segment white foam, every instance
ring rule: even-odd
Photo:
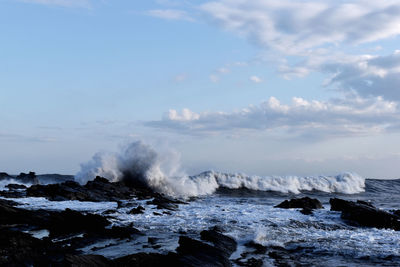
[[[220,187],[224,187],[232,189],[247,188],[247,189],[265,191],[273,191],[285,193],[294,193],[298,194],[302,191],[308,191],[315,190],[325,192],[333,192],[350,194],[363,192],[365,187],[365,179],[356,174],[350,173],[345,173],[335,176],[324,176],[308,177],[288,176],[284,177],[274,176],[249,176],[242,174],[229,174],[210,171],[194,176],[188,176],[181,170],[178,153],[170,151],[163,153],[158,153],[151,147],[141,142],[134,142],[129,145],[119,153],[98,153],[87,163],[81,165],[81,170],[76,176],[76,180],[82,183],[92,180],[97,176],[101,176],[113,181],[117,181],[127,176],[134,177],[145,183],[156,191],[176,197],[185,197],[207,195],[214,193]]]
[[[210,171],[201,174],[192,178],[195,180],[204,180],[208,181],[214,178],[219,186],[231,189],[236,189],[245,188],[253,190],[266,191],[272,191],[286,193],[293,193],[298,194],[302,191],[310,191],[314,190],[323,192],[334,193],[340,193],[351,194],[363,192],[365,189],[365,179],[357,174],[351,173],[345,173],[334,176],[311,176],[307,177],[289,176],[282,177],[280,176],[249,176],[242,174],[229,174]]]
[[[36,209],[57,210],[64,210],[68,208],[79,211],[94,212],[102,212],[109,209],[113,209],[117,208],[117,202],[82,202],[77,200],[63,201],[50,201],[45,198],[41,197],[27,197],[25,198],[8,198],[6,199],[14,201],[20,204],[18,207],[20,208],[36,210]]]
[[[19,181],[15,179],[11,179],[13,178],[9,179],[0,180],[0,190],[4,190],[8,189],[5,187],[9,184],[17,184],[24,185],[28,187],[32,185],[27,183],[22,183]]]

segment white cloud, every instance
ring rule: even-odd
[[[400,31],[400,1],[386,0],[377,1],[373,0],[339,1],[330,0],[326,1],[306,0],[301,1],[277,0],[266,1],[262,0],[247,1],[243,0],[220,0],[203,4],[201,8],[210,18],[223,27],[245,37],[263,47],[284,52],[286,54],[301,54],[309,49],[326,45],[335,45],[343,43],[350,44],[358,44],[376,41],[399,35]]]
[[[269,131],[284,132],[292,137],[326,138],[337,136],[368,135],[381,133],[394,126],[398,125],[400,118],[396,103],[383,100],[381,97],[371,98],[361,98],[354,95],[345,99],[333,99],[329,101],[308,101],[302,98],[293,97],[291,105],[282,104],[278,99],[273,97],[257,106],[251,106],[231,113],[219,112],[210,112],[196,113],[184,108],[181,114],[175,110],[171,110],[159,121],[147,122],[146,126],[175,130],[182,133],[193,134],[213,134],[246,131],[253,131],[259,133],[263,131]]]
[[[65,7],[80,8],[90,8],[91,5],[90,0],[18,0],[21,2],[29,3],[46,5],[59,6]]]
[[[354,61],[346,62],[326,62],[317,67],[324,71],[333,75],[329,82],[330,85],[336,85],[340,89],[345,91],[352,90],[357,91],[360,95],[369,96],[382,96],[390,100],[400,101],[400,54],[396,53],[386,56],[366,56],[360,57]]]
[[[194,20],[187,12],[183,10],[173,9],[153,9],[155,10],[151,10],[147,11],[147,14],[150,16],[168,20],[177,20],[194,21]]]
[[[251,79],[249,80],[255,83],[261,83],[262,81],[262,79],[257,76],[253,75],[255,76],[252,76],[248,79]]]

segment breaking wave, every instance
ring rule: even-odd
[[[365,189],[365,179],[358,175],[353,173],[345,173],[335,176],[321,176],[309,177],[287,176],[283,177],[277,176],[249,176],[242,174],[230,174],[211,171],[205,172],[195,176],[189,176],[184,173],[180,167],[179,155],[170,151],[167,153],[159,154],[150,146],[139,141],[129,144],[121,153],[98,153],[93,156],[92,160],[81,165],[81,171],[74,177],[78,182],[83,183],[93,179],[97,176],[101,176],[113,182],[124,180],[130,181],[134,184],[143,184],[151,188],[156,191],[175,197],[185,197],[206,195],[214,193],[219,187],[223,187],[231,189],[237,189],[246,188],[251,190],[264,191],[273,191],[285,193],[293,193],[297,194],[303,191],[310,191],[314,190],[331,193],[340,193],[351,194],[363,192]]]

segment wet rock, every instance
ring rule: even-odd
[[[106,179],[98,176],[93,181],[89,181],[86,185],[83,186],[73,181],[67,181],[60,184],[38,185],[34,185],[27,189],[27,196],[40,197],[45,197],[50,200],[57,201],[68,200],[91,201],[97,202],[102,201],[118,201],[126,199],[131,199],[138,195],[148,194],[150,196],[155,194],[150,191],[140,192],[134,188],[129,187],[120,182],[112,183]]]
[[[24,189],[28,188],[24,185],[20,184],[8,184],[6,187],[10,190],[15,190]]]
[[[137,207],[132,209],[127,213],[130,214],[143,214],[145,209],[146,208],[141,207],[143,206],[139,206]]]
[[[214,246],[224,252],[227,257],[228,257],[235,251],[236,251],[237,246],[237,242],[232,238],[224,235],[215,229],[210,229],[212,230],[205,230],[200,233],[202,241],[203,240],[208,241],[214,244]]]
[[[313,214],[313,210],[309,208],[303,208],[300,212],[305,215],[312,215]]]
[[[263,265],[263,261],[261,259],[257,259],[252,257],[253,258],[245,259],[241,259],[235,260],[235,263],[240,266],[253,267],[262,267]]]
[[[161,195],[157,195],[152,201],[149,201],[145,204],[152,205],[156,205],[157,207],[157,209],[166,209],[171,211],[175,211],[179,208],[178,204],[186,204],[186,203],[181,201],[169,198],[166,197]]]
[[[9,173],[4,172],[0,172],[0,180],[3,179],[9,179],[14,178],[8,174]]]
[[[360,201],[356,202],[348,201],[336,198],[332,198],[330,201],[332,211],[342,211],[341,218],[343,219],[351,225],[355,225],[367,227],[384,228],[388,228],[393,229],[397,231],[400,230],[400,218],[397,216],[388,212],[378,209],[369,203],[367,203]]]
[[[231,262],[230,262],[225,250],[222,250],[218,248],[190,238],[182,235],[179,239],[179,247],[177,248],[178,256],[179,261],[181,265],[186,266],[231,266]]]
[[[166,255],[154,253],[139,253],[130,255],[116,259],[112,262],[114,266],[119,266],[145,267],[168,266],[182,266],[179,262],[175,253],[170,253]]]
[[[61,262],[65,254],[74,252],[68,248],[63,248],[55,244],[48,240],[40,240],[32,237],[31,235],[15,231],[4,229],[0,229],[0,266],[53,266]]]
[[[35,173],[36,172],[29,172],[28,174],[24,173],[21,173],[15,178],[19,181],[23,183],[39,184],[39,181]]]
[[[66,266],[77,267],[90,266],[94,266],[105,267],[112,266],[112,262],[106,258],[100,255],[66,255],[63,263],[65,267]]]
[[[245,244],[246,247],[254,249],[252,253],[257,254],[265,254],[267,251],[267,247],[264,246],[260,244],[253,242],[255,241],[250,241]]]
[[[279,204],[280,205],[275,206],[275,208],[282,208],[287,209],[294,208],[311,209],[309,210],[318,209],[322,209],[323,207],[321,203],[318,199],[312,199],[308,197],[302,197],[304,198],[296,199],[286,200]]]

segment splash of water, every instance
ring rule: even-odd
[[[285,177],[275,176],[249,176],[241,174],[229,174],[210,171],[194,176],[189,176],[184,173],[180,166],[180,158],[178,153],[170,151],[166,153],[158,153],[150,146],[139,141],[130,144],[123,149],[121,153],[98,153],[93,156],[92,160],[81,165],[81,169],[74,179],[83,184],[97,176],[101,176],[108,179],[113,182],[124,180],[136,186],[143,185],[151,188],[156,191],[175,197],[186,197],[212,194],[220,187],[235,189],[245,188],[253,190],[266,191],[275,191],[285,193],[294,193],[298,194],[302,191],[308,191],[315,190],[325,192],[330,192],[352,194],[365,191],[365,179],[356,174],[350,173],[345,173],[334,176],[323,176],[307,177],[289,176]]]

